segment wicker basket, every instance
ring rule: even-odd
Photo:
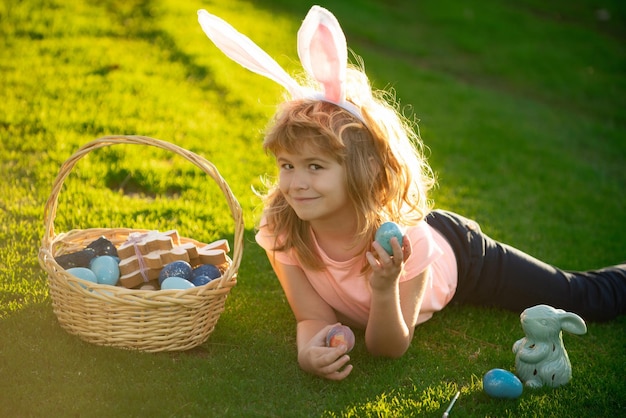
[[[39,254],[39,261],[43,269],[47,271],[53,310],[63,328],[86,341],[96,344],[151,352],[188,350],[205,342],[214,329],[219,318],[225,307],[225,301],[235,282],[242,255],[244,228],[241,207],[215,166],[202,157],[170,143],[144,136],[112,136],[97,139],[83,146],[63,164],[54,184],[44,212],[45,230]],[[184,290],[137,290],[92,283],[70,275],[55,261],[55,257],[83,249],[102,235],[117,246],[125,241],[131,232],[147,232],[142,229],[94,229],[74,230],[56,235],[53,223],[56,216],[59,193],[67,176],[78,161],[92,150],[117,144],[134,144],[158,147],[182,156],[200,168],[216,182],[226,199],[233,219],[235,228],[232,259],[228,258],[228,265],[222,277],[206,285]],[[180,237],[181,243],[203,244],[189,238]]]

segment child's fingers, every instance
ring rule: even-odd
[[[342,361],[345,363],[350,360],[347,354],[347,346],[342,344],[335,347],[324,347],[319,351],[317,364],[319,369],[328,372],[334,371],[331,369],[336,369],[340,368],[344,364],[338,365],[338,362]]]
[[[390,240],[391,247],[393,252],[393,259],[394,261],[399,260],[403,260],[403,252],[402,243],[399,242],[396,237],[392,237]]]
[[[411,254],[411,245],[408,237],[404,236],[401,243],[396,237],[392,237],[389,242],[392,249],[392,254],[388,254],[386,250],[379,243],[375,241],[372,244],[373,253],[375,253],[375,258],[382,264],[389,264],[393,262],[397,263],[399,259],[403,261]]]
[[[351,372],[353,368],[353,366],[352,365],[348,365],[342,369],[326,375],[324,377],[330,380],[335,380],[337,381],[345,379]]]
[[[367,253],[366,251],[366,258],[368,262],[372,268],[376,268],[379,267],[379,262],[377,258],[375,257],[373,253],[368,251]]]
[[[346,377],[352,371],[352,366],[348,364],[350,360],[350,356],[346,354],[346,346],[339,346],[328,349],[320,359],[322,364],[325,364],[319,370],[321,375],[332,380],[340,380]]]
[[[386,251],[378,242],[374,241],[372,245],[373,252],[367,253],[372,255],[371,257],[367,256],[369,262],[372,267],[391,265],[394,261],[393,256],[388,254]],[[396,238],[392,238],[391,242]],[[392,247],[393,249],[393,242]]]

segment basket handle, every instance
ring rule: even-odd
[[[228,268],[232,271],[237,272],[242,259],[244,227],[241,207],[231,190],[214,165],[203,157],[169,142],[144,136],[128,135],[120,135],[118,136],[105,136],[94,140],[82,146],[69,158],[63,164],[53,184],[52,191],[46,203],[44,210],[44,224],[45,230],[41,245],[45,248],[49,248],[51,253],[53,240],[55,236],[54,225],[58,203],[58,197],[64,182],[73,168],[79,160],[92,151],[101,148],[118,144],[133,144],[153,146],[180,155],[198,167],[216,182],[227,201],[235,226],[232,263]],[[224,274],[221,279],[220,287],[224,281],[231,278],[232,274]]]

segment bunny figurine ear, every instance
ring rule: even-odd
[[[345,93],[344,86],[347,64],[347,46],[345,36],[335,16],[327,10],[319,6],[313,6],[305,18],[298,32],[298,53],[302,64],[305,70],[324,87],[324,99],[338,104],[345,102]]]
[[[211,14],[202,9],[198,11],[198,20],[204,32],[225,55],[245,68],[270,79],[278,83],[288,90],[293,98],[299,98],[303,94],[301,86],[290,76],[286,72],[276,61],[247,37],[239,32],[226,22],[218,17]]]

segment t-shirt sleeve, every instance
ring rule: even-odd
[[[443,255],[443,251],[436,242],[433,236],[430,228],[426,222],[422,221],[416,226],[409,227],[405,233],[409,238],[411,243],[412,253],[408,260],[405,262],[403,274],[399,281],[406,281],[412,279],[421,273],[434,261]]]
[[[277,251],[273,251],[273,249],[276,245],[276,241],[275,237],[268,229],[266,224],[262,222],[256,235],[255,234],[255,239],[258,244],[275,258],[275,260],[283,264],[288,265],[300,265],[292,251],[287,252]]]

